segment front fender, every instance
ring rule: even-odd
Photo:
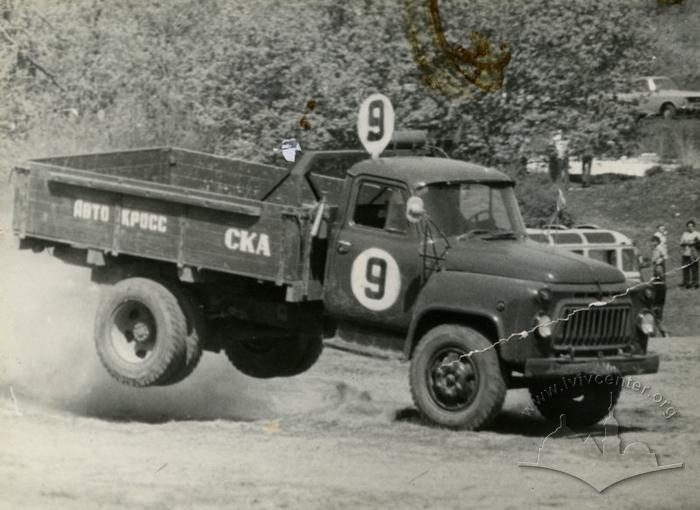
[[[417,300],[404,347],[404,356],[409,360],[415,345],[423,334],[442,320],[470,324],[488,334],[492,343],[532,326],[534,317],[540,309],[537,299],[537,290],[542,287],[542,283],[490,275],[457,272],[453,271],[442,271],[431,276]],[[523,360],[530,356],[540,355],[532,336],[525,340],[517,339],[500,344],[499,349],[501,357],[507,361]]]

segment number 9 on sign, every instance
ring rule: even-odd
[[[357,126],[359,138],[365,149],[373,158],[377,158],[382,153],[389,143],[393,134],[394,126],[394,111],[390,100],[385,96],[381,94],[373,94],[364,100],[360,107]]]
[[[351,288],[356,299],[366,308],[373,311],[382,311],[391,307],[396,301],[399,295],[401,280],[398,266],[394,258],[387,252],[378,248],[369,248],[358,255],[353,263],[351,273]]]

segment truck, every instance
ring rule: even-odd
[[[646,349],[654,328],[652,287],[643,284],[627,289],[622,272],[607,264],[528,240],[511,178],[494,168],[439,156],[415,141],[406,147],[398,141],[376,158],[357,150],[304,151],[295,163],[269,165],[168,147],[30,159],[13,169],[13,227],[21,249],[46,250],[67,262],[90,268],[92,280],[104,286],[95,317],[94,342],[102,364],[113,378],[133,387],[173,385],[193,372],[203,351],[223,352],[239,371],[254,378],[289,377],[302,373],[317,361],[325,343],[357,347],[362,353],[385,352],[407,360],[411,394],[420,413],[430,422],[455,429],[486,428],[500,411],[508,388],[527,388],[536,396],[558,378],[576,374],[602,374],[606,378],[586,379],[535,403],[543,416],[558,423],[564,413],[570,426],[588,426],[604,418],[621,393],[620,375],[656,373],[660,358]]]

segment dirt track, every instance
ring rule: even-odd
[[[653,400],[630,389],[624,391],[617,412],[623,444],[641,440],[659,455],[660,465],[683,461],[686,467],[627,480],[600,494],[578,480],[556,472],[518,467],[518,461],[535,462],[542,439],[555,428],[537,416],[524,414],[529,398],[524,390],[510,391],[504,410],[491,430],[474,433],[440,430],[418,421],[408,393],[406,366],[327,350],[315,367],[298,378],[258,381],[237,373],[222,356],[207,354],[191,379],[170,388],[131,390],[110,380],[97,361],[91,341],[92,312],[99,290],[89,282],[87,271],[65,265],[46,254],[18,253],[8,235],[4,216],[0,255],[4,265],[0,278],[0,507],[5,508],[352,508],[360,507],[415,508],[699,508],[700,406],[697,396],[700,337],[653,340],[652,349],[663,354],[660,374],[638,378],[675,405],[678,413],[666,420]],[[584,433],[552,440],[559,460],[574,467],[588,458],[581,448]],[[598,460],[596,471],[614,475],[622,470],[621,460]],[[588,431],[600,437],[602,425]]]

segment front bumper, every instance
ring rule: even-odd
[[[544,378],[557,377],[585,373],[605,375],[609,374],[624,375],[656,373],[659,367],[659,356],[655,354],[648,354],[644,355],[612,356],[601,358],[593,357],[561,358],[532,358],[527,360],[525,364],[524,377],[529,378]]]
[[[686,112],[699,112],[700,110],[700,102],[694,101],[692,102],[687,102],[680,107],[680,110]]]

